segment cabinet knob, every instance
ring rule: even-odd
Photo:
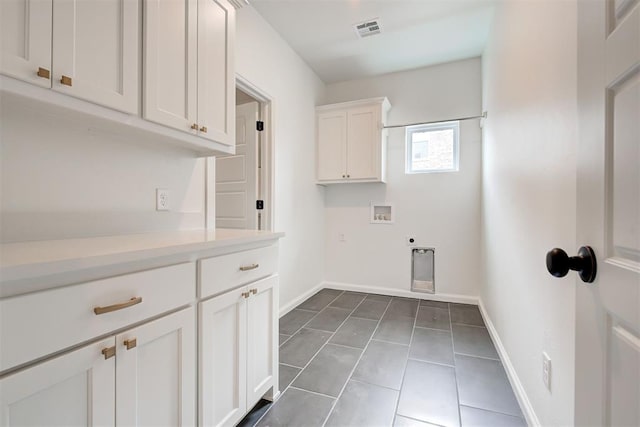
[[[137,345],[137,339],[135,338],[131,338],[133,339],[128,339],[123,341],[124,346],[126,346],[127,350],[131,350],[131,349],[136,347]]]
[[[240,295],[243,295],[241,296],[245,298],[245,299],[250,297],[251,293],[249,292],[244,292]]]
[[[194,123],[189,127],[193,130],[198,130],[198,124],[196,123]]]
[[[202,126],[200,129],[201,132],[206,133],[207,133],[207,128],[206,126]]]
[[[347,174],[347,178],[350,178],[350,176],[351,175]]]
[[[344,174],[343,173],[342,178],[346,178],[346,175]]]
[[[40,67],[39,68],[36,75],[42,78],[50,79],[50,71],[47,69]]]
[[[252,289],[249,291],[254,295],[256,295],[258,293],[258,289],[256,288]]]
[[[61,78],[60,83],[64,85],[70,86],[71,88],[72,84],[72,78],[67,76],[64,76],[64,74]]]

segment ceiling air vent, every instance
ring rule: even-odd
[[[354,27],[359,37],[362,38],[378,34],[380,34],[381,30],[380,19],[376,18],[354,25]]]

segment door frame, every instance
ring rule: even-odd
[[[259,218],[261,229],[270,231],[274,230],[275,204],[274,175],[275,171],[274,140],[274,98],[240,74],[236,74],[236,83],[235,88],[239,89],[256,100],[259,106],[259,120],[264,122],[264,130],[258,133],[258,155],[260,167],[257,176],[259,181],[258,196],[264,201],[265,207]],[[215,157],[208,157],[206,164],[206,221],[205,228],[209,230],[215,230]]]

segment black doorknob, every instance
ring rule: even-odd
[[[595,280],[597,269],[597,264],[595,254],[592,248],[588,246],[579,247],[578,256],[569,257],[565,251],[559,248],[555,248],[548,252],[546,256],[546,263],[549,273],[556,277],[565,277],[569,270],[573,270],[578,271],[580,278],[587,283],[591,283]]]

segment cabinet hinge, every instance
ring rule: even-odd
[[[262,121],[257,121],[256,124],[256,130],[259,131],[263,131],[264,129],[264,122]]]

